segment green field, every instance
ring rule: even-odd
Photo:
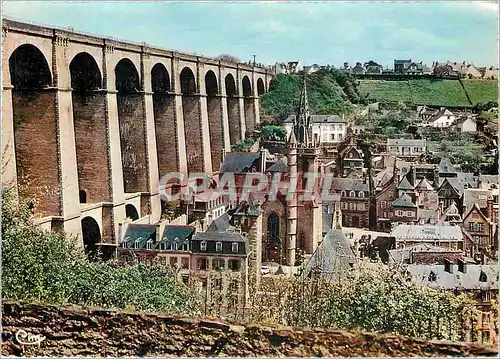
[[[462,80],[462,81],[467,92],[473,104],[484,103],[491,101],[498,101],[498,82],[495,80],[466,80]]]
[[[471,106],[471,105],[467,98],[466,94],[459,81],[455,80],[437,79],[418,79],[414,80],[410,80],[410,89],[413,99],[413,103],[420,105],[441,106]]]
[[[358,80],[360,93],[364,96],[368,95],[368,99],[371,99],[379,101],[392,102],[412,102],[410,90],[408,83],[408,81],[399,81],[377,80]]]
[[[421,105],[438,106],[445,106],[470,107],[475,104],[498,100],[498,86],[496,80],[463,80],[464,88],[458,80],[440,79],[384,80],[370,80],[364,79],[358,81],[360,93],[369,99],[381,102],[403,102]],[[472,104],[468,101],[467,94],[468,94]]]

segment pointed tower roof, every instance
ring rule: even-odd
[[[297,145],[297,141],[294,130],[293,131],[292,130],[288,139],[288,141],[287,141],[290,146],[291,147],[295,147]]]
[[[408,194],[405,193],[396,200],[392,202],[392,206],[395,207],[416,207],[411,198]]]
[[[413,190],[413,187],[408,180],[406,176],[405,175],[398,185],[397,189],[400,190]]]
[[[426,178],[422,178],[419,183],[416,185],[415,190],[419,191],[417,192],[424,191],[433,191],[434,189],[430,183],[428,182]]]
[[[294,130],[297,142],[301,144],[308,145],[309,141],[309,137],[310,119],[307,93],[306,78],[304,73],[301,93],[298,106],[296,110],[296,114],[295,118],[293,132]]]

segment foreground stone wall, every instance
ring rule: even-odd
[[[394,336],[354,333],[338,331],[279,329],[267,327],[253,326],[244,327],[218,322],[166,315],[145,314],[76,307],[65,308],[35,304],[8,303],[3,304],[2,355],[33,356],[168,356],[269,356],[273,357],[290,356],[490,356],[498,356],[496,348],[467,343],[455,343],[418,340]],[[46,338],[38,345],[23,345],[17,341],[16,334],[21,329],[32,335],[42,335]]]

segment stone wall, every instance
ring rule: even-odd
[[[455,343],[419,340],[396,336],[365,334],[338,331],[278,329],[269,327],[253,326],[244,327],[220,322],[166,315],[131,313],[116,311],[75,307],[64,308],[37,304],[24,304],[5,302],[3,306],[2,355],[31,356],[163,356],[169,357],[180,356],[268,356],[272,357],[293,356],[494,356],[498,353],[496,348],[467,343]],[[33,335],[42,335],[46,338],[38,345],[20,344],[15,337],[19,329]]]

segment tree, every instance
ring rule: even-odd
[[[286,130],[283,126],[275,125],[267,125],[262,127],[261,132],[261,136],[263,140],[278,141],[282,141],[286,140]]]
[[[240,63],[241,61],[240,59],[234,56],[227,54],[222,54],[218,56],[217,59],[228,62],[233,62]]]

